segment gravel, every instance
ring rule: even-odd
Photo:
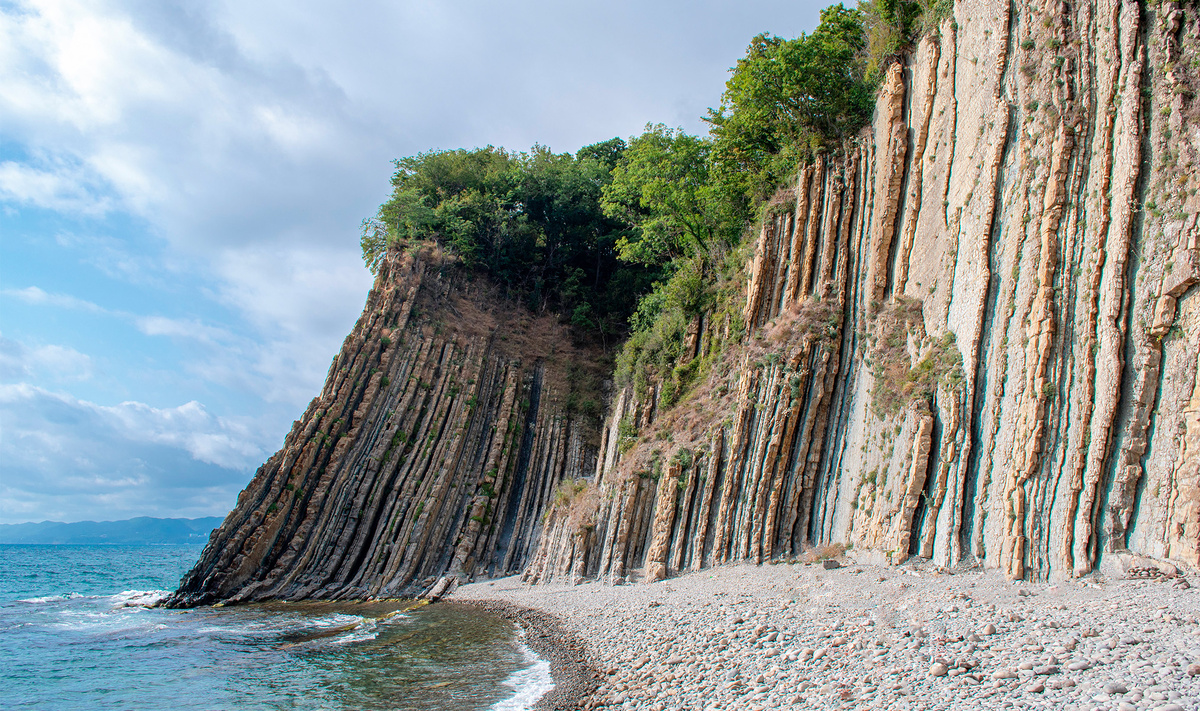
[[[951,571],[926,565],[883,568],[850,564],[839,568],[783,563],[776,565],[736,565],[701,571],[650,584],[525,585],[513,577],[461,586],[450,599],[474,603],[513,617],[530,631],[528,644],[551,663],[557,686],[539,708],[612,708],[653,710],[863,708],[894,709],[1200,709],[1200,593],[1163,579],[1104,581],[1087,579],[1045,584],[1006,581],[997,571]]]

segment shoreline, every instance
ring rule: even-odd
[[[458,599],[452,594],[443,601],[469,606],[511,621],[525,630],[524,642],[535,654],[549,663],[554,685],[532,708],[541,711],[554,711],[580,708],[592,698],[599,684],[599,674],[588,653],[586,643],[564,626],[563,620],[552,614],[533,608],[501,600],[475,599]]]
[[[731,565],[684,574],[655,583],[529,586],[515,577],[481,581],[461,586],[445,600],[474,605],[528,625],[530,648],[551,662],[555,685],[565,696],[551,703],[549,693],[536,708],[611,708],[669,711],[676,709],[778,709],[841,708],[919,709],[1006,708],[1161,710],[1200,708],[1200,590],[1172,578],[1114,580],[1084,579],[1053,583],[1011,582],[994,570],[949,571],[919,562],[894,568],[852,564],[826,571],[821,564]],[[587,669],[576,686],[561,674]],[[559,639],[573,639],[578,646],[555,648]]]

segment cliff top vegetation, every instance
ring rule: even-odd
[[[724,264],[776,191],[794,178],[796,168],[821,153],[835,150],[870,121],[878,69],[903,49],[947,0],[873,0],[851,10],[838,3],[823,10],[815,31],[790,40],[765,33],[756,36],[732,70],[719,106],[708,111],[709,136],[697,136],[660,124],[648,124],[643,134],[626,140],[615,138],[560,155],[538,144],[525,154],[494,147],[427,152],[395,161],[392,196],[362,228],[363,257],[372,268],[388,249],[430,240],[438,242],[470,269],[485,273],[535,310],[556,312],[579,331],[600,337],[606,344],[630,334],[618,363],[618,379],[626,381],[634,371],[660,374],[676,360],[688,320],[711,306],[738,265]]]

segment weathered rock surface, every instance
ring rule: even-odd
[[[185,605],[277,599],[330,599],[412,595],[445,573],[465,579],[478,572],[496,576],[521,569],[534,545],[541,517],[559,482],[593,470],[596,456],[585,426],[562,406],[573,385],[567,370],[589,362],[553,317],[536,318],[498,298],[482,280],[474,280],[435,255],[395,253],[383,262],[363,313],[331,367],[324,389],[295,423],[282,448],[261,467],[168,604]]]
[[[1014,578],[1059,579],[1103,568],[1110,573],[1200,565],[1200,195],[1200,68],[1200,14],[1191,6],[1101,0],[1013,5],[992,0],[959,0],[948,20],[884,77],[873,125],[841,151],[804,168],[766,219],[746,263],[738,306],[695,318],[679,365],[703,375],[677,404],[653,380],[616,391],[597,444],[563,405],[579,354],[553,319],[495,310],[486,286],[433,259],[391,254],[320,395],[246,489],[171,603],[383,596],[419,592],[444,574],[456,579],[523,571],[527,581],[649,578],[736,561],[762,561],[842,551],[862,562],[896,564],[916,555],[944,566],[981,564]]]
[[[1200,333],[1199,129],[1195,93],[1200,84],[1200,18],[1194,8],[1111,1],[1011,5],[990,0],[964,0],[937,35],[924,39],[907,64],[892,66],[883,84],[872,128],[838,156],[801,170],[790,207],[767,218],[747,266],[742,324],[711,313],[699,319],[681,366],[696,358],[709,376],[681,402],[667,408],[657,384],[618,393],[603,438],[591,496],[555,509],[526,579],[624,579],[640,568],[648,580],[724,562],[798,556],[815,546],[841,544],[861,560],[896,563],[916,554],[944,565],[978,562],[1018,579],[1080,576],[1108,563],[1121,573],[1126,552],[1200,565]]]

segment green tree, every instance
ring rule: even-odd
[[[484,272],[534,309],[555,311],[582,331],[592,331],[604,338],[622,333],[639,297],[660,274],[656,267],[623,263],[617,258],[616,244],[630,228],[605,214],[600,205],[601,193],[626,146],[622,139],[613,139],[582,148],[576,155],[558,154],[537,144],[527,153],[515,153],[492,147],[470,150],[433,151],[396,160],[392,197],[381,206],[376,216],[364,221],[361,242],[365,262],[374,269],[389,249],[420,241],[436,241],[471,269]]]
[[[811,34],[788,40],[767,34],[760,34],[752,40],[745,57],[736,63],[718,109],[711,109],[705,119],[710,125],[713,138],[713,174],[728,200],[741,200],[743,212],[767,197],[791,174],[802,160],[853,135],[870,119],[874,101],[872,85],[866,81],[861,57],[866,45],[862,13],[838,4],[822,10],[820,26]]]
[[[717,231],[718,221],[709,184],[709,143],[698,137],[659,124],[648,126],[642,135],[632,139],[612,172],[612,182],[604,187],[601,203],[606,215],[620,220],[633,228],[633,234],[619,238],[616,248],[622,261],[659,266],[697,253],[706,253]]]

